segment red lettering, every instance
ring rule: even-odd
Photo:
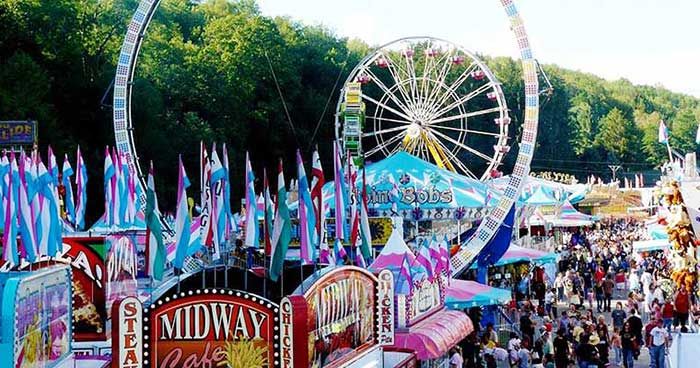
[[[137,346],[137,342],[136,335],[134,334],[129,334],[124,336],[125,339],[124,346],[125,349],[132,349]]]
[[[137,311],[137,309],[136,302],[132,301],[131,301],[124,304],[125,317],[132,317],[136,315]]]
[[[186,357],[181,362],[182,356],[182,348],[176,348],[170,351],[157,366],[160,368],[174,368],[178,367],[187,368],[213,368],[217,367],[217,363],[221,361],[225,358],[225,353],[222,346],[217,346],[211,349],[211,342],[207,342],[204,346],[201,357],[194,353]]]
[[[137,358],[135,350],[131,350],[126,353],[123,363],[122,361],[123,366],[134,364],[138,364],[138,358]]]

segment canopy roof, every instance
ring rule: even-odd
[[[511,291],[493,287],[476,282],[477,281],[453,279],[447,288],[446,293],[446,299],[445,304],[449,309],[458,310],[471,307],[494,305],[498,305],[506,303],[511,300]]]
[[[641,241],[637,241],[633,242],[633,250],[636,252],[654,251],[659,250],[664,250],[670,247],[669,239],[657,239]]]
[[[443,310],[434,314],[420,322],[416,326],[412,326],[408,332],[397,332],[395,335],[395,347],[413,349],[416,353],[416,357],[420,360],[436,359],[448,352],[450,348],[457,344],[474,330],[473,323],[465,313],[461,311]]]
[[[501,266],[521,262],[531,262],[538,264],[554,263],[557,259],[557,254],[529,248],[522,247],[512,243],[511,244],[506,252],[493,266]],[[475,263],[471,268],[474,269],[477,267]]]
[[[439,167],[403,151],[401,151],[378,162],[365,166],[365,178],[367,186],[368,208],[378,216],[390,216],[392,207],[391,192],[395,183],[399,191],[399,199],[397,206],[398,213],[405,218],[412,218],[413,211],[420,210],[422,219],[448,219],[456,217],[458,211],[463,218],[482,218],[481,210],[486,206],[495,206],[499,197],[498,191],[491,190],[483,183]],[[325,202],[328,206],[327,210],[335,210],[334,192],[335,188],[333,181],[326,183],[323,188]],[[359,192],[362,186],[362,172],[358,172],[356,186]],[[290,209],[296,208],[296,203],[290,205]]]
[[[568,199],[571,203],[577,203],[584,198],[589,189],[585,184],[565,184],[544,179],[528,176],[524,183],[523,190],[519,199],[520,205],[526,204],[537,205],[552,205],[564,199]],[[510,177],[506,176],[500,178],[494,179],[492,185],[501,192],[505,189]],[[539,188],[542,192],[529,203],[525,203],[536,193]],[[534,202],[542,202],[546,204],[532,203]]]

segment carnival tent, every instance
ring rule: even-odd
[[[564,200],[561,205],[555,208],[555,214],[543,215],[539,213],[534,213],[530,218],[528,224],[532,226],[543,226],[546,224],[550,224],[554,227],[570,227],[589,226],[599,219],[597,216],[588,215],[580,212],[574,208],[570,201]]]
[[[633,251],[638,253],[652,251],[660,250],[664,250],[670,247],[670,244],[667,238],[665,239],[657,239],[641,241],[637,241],[633,242]]]
[[[510,247],[499,261],[494,264],[494,266],[501,266],[521,262],[531,262],[535,264],[542,265],[550,263],[555,263],[557,260],[557,254],[546,252],[539,250],[522,247],[511,243]],[[472,269],[476,269],[476,265],[472,265]]]
[[[449,309],[458,310],[471,307],[478,307],[492,305],[498,305],[506,303],[511,300],[511,293],[509,290],[497,288],[482,284],[475,281],[465,280],[453,279],[447,288],[445,304]]]
[[[535,194],[538,189],[542,189],[542,193],[547,200],[546,201],[567,199],[572,203],[577,203],[584,199],[590,188],[583,184],[565,184],[535,177],[529,176],[524,183],[523,190],[519,200],[521,206],[528,199]],[[509,175],[492,180],[492,186],[502,193],[509,180]]]
[[[481,182],[455,173],[437,166],[405,152],[401,151],[378,162],[365,166],[365,178],[367,186],[368,207],[373,216],[387,217],[392,214],[392,191],[398,189],[398,199],[396,209],[403,218],[439,219],[483,218],[483,207],[494,207],[500,197],[500,191],[491,190]],[[334,194],[335,190],[334,182],[328,182],[323,186],[324,200],[330,215],[335,208]],[[357,173],[356,186],[359,192],[362,186],[362,171]],[[289,204],[291,210],[296,209],[297,202]]]

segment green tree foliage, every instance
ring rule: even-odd
[[[141,160],[154,160],[159,178],[157,184],[163,209],[174,207],[177,153],[182,153],[196,189],[199,141],[228,143],[234,201],[242,196],[245,151],[249,149],[258,175],[262,166],[275,170],[278,157],[286,158],[287,170],[293,169],[293,152],[299,147],[306,158],[317,144],[325,167],[331,169],[331,143],[334,136],[334,111],[341,84],[351,70],[373,47],[360,40],[341,38],[324,27],[306,25],[284,17],[272,18],[261,14],[254,0],[162,0],[145,38],[135,76],[132,115]],[[89,198],[101,198],[102,153],[105,145],[113,143],[110,92],[103,98],[114,76],[116,61],[125,29],[139,1],[135,0],[4,0],[0,2],[0,119],[36,119],[40,125],[39,134],[42,153],[50,142],[60,154],[67,152],[73,161],[76,145],[80,145],[89,164]],[[615,161],[631,172],[655,167],[666,157],[665,147],[656,142],[658,123],[663,117],[669,124],[672,146],[680,151],[695,150],[694,135],[700,113],[700,100],[659,87],[637,86],[625,80],[610,82],[589,74],[567,70],[554,65],[544,65],[555,92],[541,98],[540,131],[533,169],[569,172],[582,178],[591,173],[601,176],[607,174],[607,163]],[[523,80],[519,62],[508,58],[483,56],[502,84],[511,113],[511,142],[518,141],[523,117]],[[89,214],[94,217],[100,213],[100,201],[90,200]],[[512,149],[502,170],[508,173],[518,150]],[[277,90],[277,84],[285,99],[291,123],[288,118]]]

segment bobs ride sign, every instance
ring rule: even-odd
[[[274,368],[279,366],[278,354],[279,342],[279,310],[277,305],[256,295],[237,290],[212,288],[188,291],[160,297],[149,307],[143,307],[143,319],[142,336],[137,335],[129,319],[137,318],[136,308],[130,306],[120,309],[121,302],[114,305],[113,312],[113,326],[120,326],[119,336],[113,336],[114,367],[127,368],[155,367],[160,368],[213,368],[221,366]],[[133,361],[135,355],[141,360]]]

